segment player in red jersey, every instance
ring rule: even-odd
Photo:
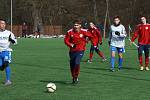
[[[91,38],[92,37],[91,33],[86,30],[81,28],[81,21],[77,20],[74,23],[74,27],[68,31],[64,39],[65,44],[70,48],[69,54],[70,58],[70,67],[73,80],[72,82],[73,84],[77,84],[78,82],[78,78],[80,70],[80,62],[84,54],[84,52],[86,48],[87,39],[86,39],[87,37]]]
[[[102,59],[102,61],[106,61],[106,59],[104,55],[99,49],[98,44],[102,45],[102,37],[100,31],[95,25],[93,22],[90,22],[89,24],[90,28],[88,30],[92,35],[93,37],[89,40],[91,40],[91,45],[89,58],[88,62],[91,63],[92,62],[93,52],[96,51],[96,52]]]
[[[150,41],[150,24],[147,23],[146,18],[147,17],[141,17],[141,24],[137,25],[137,27],[131,40],[131,43],[134,42],[135,39],[138,38],[138,47],[139,45],[138,50],[138,55],[140,66],[140,70],[143,71],[145,67],[146,70],[149,70],[149,66],[148,68],[149,62],[149,55]],[[145,54],[145,66],[143,66],[143,61],[142,54],[143,50]]]

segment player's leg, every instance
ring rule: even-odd
[[[24,37],[24,29],[22,32],[22,37]]]
[[[11,61],[11,52],[7,51],[3,51],[5,52],[2,52],[3,58],[3,65],[2,66],[4,67],[6,74],[6,80],[5,85],[11,85],[12,83],[10,78],[11,74],[11,70],[9,64]]]
[[[2,52],[0,52],[0,70],[3,71],[4,71],[4,67],[2,66],[3,64]]]
[[[118,58],[119,56],[118,61],[118,66],[119,70],[122,69],[123,57],[124,48],[117,48],[118,54]]]
[[[114,71],[115,63],[115,57],[116,47],[112,46],[111,47],[111,71]]]
[[[75,76],[74,80],[75,78],[75,83],[78,83],[78,79],[80,71],[80,63],[82,58],[84,54],[84,51],[79,51],[81,52],[77,52],[75,62]]]
[[[27,38],[28,31],[26,29],[25,34],[25,38]]]
[[[146,70],[149,70],[149,66],[148,68],[149,64],[149,45],[145,45],[144,47],[145,59],[145,66]]]
[[[72,77],[73,81],[75,77],[75,59],[76,55],[75,52],[69,52],[70,60],[70,69]]]
[[[101,57],[103,61],[106,61],[106,59],[102,51],[100,51],[98,45],[94,47],[95,50],[97,54]]]
[[[143,45],[140,45],[139,43],[138,53],[138,57],[140,66],[140,70],[143,71],[144,69],[143,64],[143,60],[142,55],[144,48],[143,50]]]
[[[94,49],[94,46],[92,44],[90,48],[90,53],[88,62],[91,63],[92,61]]]

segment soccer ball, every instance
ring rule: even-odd
[[[48,92],[52,93],[56,91],[56,85],[53,83],[48,83],[46,87]]]

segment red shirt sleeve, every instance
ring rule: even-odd
[[[100,44],[101,42],[102,44],[102,37],[100,32],[97,28],[96,31]]]
[[[71,37],[69,33],[67,32],[66,36],[65,34],[64,43],[69,47],[73,46],[72,45],[72,43],[70,43],[70,38],[71,40],[70,36]]]
[[[134,42],[134,40],[138,37],[139,33],[139,29],[140,29],[138,25],[131,39],[132,42]]]
[[[85,34],[86,37],[92,38],[93,37],[91,33],[88,31],[86,31]]]

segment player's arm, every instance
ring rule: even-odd
[[[138,37],[139,33],[139,27],[138,25],[131,39],[131,42],[135,42],[133,41]]]
[[[11,43],[16,45],[17,44],[17,40],[12,32],[9,37],[9,40]]]
[[[112,32],[110,27],[109,35],[108,44],[110,45],[111,44]]]
[[[120,38],[121,37],[125,38],[127,36],[126,31],[124,26],[122,26],[122,34],[120,34]]]
[[[85,32],[85,36],[89,38],[89,39],[93,38],[93,34],[92,36],[91,32],[87,31]]]
[[[86,36],[85,38],[87,43],[88,43],[89,41],[92,41],[92,37],[91,36],[92,35],[91,31],[88,29],[87,31],[89,32],[87,33],[88,35],[85,35]],[[89,33],[90,33],[90,34]]]
[[[68,33],[65,35],[64,42],[68,47],[74,47],[74,44],[72,43],[70,43],[70,38],[71,40],[69,33]]]
[[[99,43],[102,44],[102,37],[100,31],[101,30],[96,29],[96,32],[99,39]]]

